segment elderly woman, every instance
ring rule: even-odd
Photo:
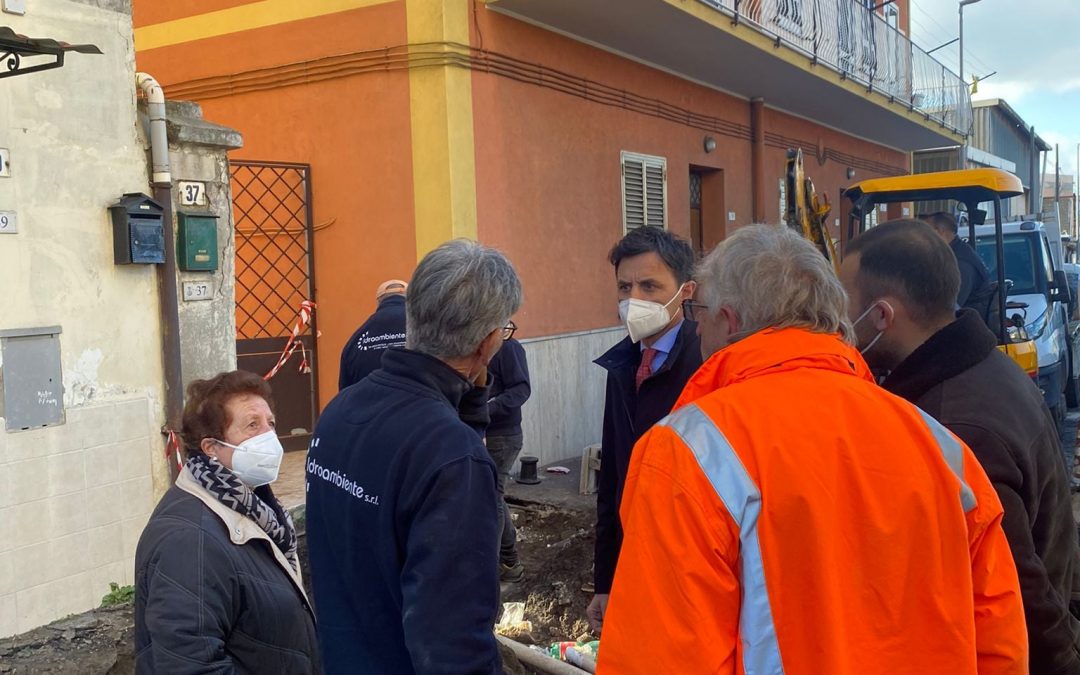
[[[298,674],[320,672],[320,665],[312,610],[301,583],[293,523],[269,488],[277,476],[283,451],[276,435],[269,385],[255,373],[234,371],[189,384],[181,431],[188,459],[176,482],[161,499],[140,539],[136,555],[136,593],[135,616],[136,670],[140,673],[236,672]]]

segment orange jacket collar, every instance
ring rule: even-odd
[[[799,328],[770,329],[756,333],[721,350],[708,359],[688,382],[675,406],[678,409],[718,389],[770,372],[785,372],[801,368],[811,368],[848,373],[873,382],[873,376],[858,351],[834,334],[815,333]]]

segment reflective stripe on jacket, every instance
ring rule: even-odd
[[[1002,509],[995,492],[971,452],[929,416],[876,386],[858,352],[834,336],[791,329],[758,333],[712,356],[689,382],[675,412],[642,438],[635,448],[621,510],[625,538],[604,626],[599,673],[744,673],[755,675],[898,673],[1027,673],[1027,640],[1016,572],[1001,526]]]

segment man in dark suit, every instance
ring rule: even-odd
[[[597,518],[594,569],[595,594],[586,612],[593,630],[600,632],[622,540],[618,510],[634,444],[651,427],[669,413],[689,378],[702,364],[702,356],[695,323],[685,319],[681,303],[694,297],[695,283],[691,280],[695,261],[693,250],[688,242],[661,228],[643,227],[631,231],[614,246],[609,257],[616,276],[620,315],[629,335],[594,362],[607,370],[606,397],[602,436],[602,457],[598,485]]]

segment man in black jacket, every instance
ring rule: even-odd
[[[959,272],[959,285],[956,302],[958,308],[970,308],[986,320],[992,318],[990,305],[993,294],[989,271],[972,244],[967,243],[958,237],[958,223],[954,216],[946,212],[937,212],[923,217],[923,218],[948,245],[955,257]]]
[[[1004,508],[1003,525],[1019,574],[1030,643],[1030,672],[1034,675],[1080,674],[1080,626],[1069,610],[1077,552],[1076,530],[1057,429],[1038,389],[1020,368],[996,348],[996,338],[972,310],[953,311],[960,277],[951,252],[925,223],[908,220],[882,224],[850,242],[839,274],[850,296],[850,311],[864,356],[872,369],[887,374],[882,384],[887,390],[919,406],[963,440],[972,450],[993,483]]]
[[[383,282],[376,291],[377,309],[354,333],[346,343],[341,355],[339,373],[339,391],[358,382],[380,367],[381,358],[387,348],[405,346],[406,320],[405,297],[408,284],[402,280],[393,279]]]
[[[512,337],[505,341],[489,365],[488,376],[491,397],[488,403],[490,420],[486,435],[486,447],[497,467],[500,492],[504,489],[506,479],[523,446],[522,417],[521,408],[531,394],[526,354],[521,344]],[[512,582],[521,581],[525,568],[520,564],[516,544],[516,530],[504,497],[500,511],[501,540],[499,556],[501,581]],[[516,330],[516,325],[511,323],[512,330]]]
[[[614,268],[618,292],[620,317],[628,330],[628,336],[595,361],[607,371],[606,399],[602,433],[602,456],[598,488],[594,567],[594,597],[586,610],[590,624],[595,631],[600,632],[622,540],[622,530],[618,513],[633,446],[645,432],[669,413],[689,378],[701,365],[702,357],[696,324],[683,318],[682,303],[693,297],[695,283],[691,280],[695,255],[687,242],[660,228],[644,227],[630,231],[610,252],[609,259]]]
[[[319,637],[326,673],[502,673],[499,652],[492,630],[498,607],[499,492],[495,466],[481,441],[488,419],[487,365],[510,333],[508,322],[521,304],[521,285],[510,263],[498,251],[457,239],[432,251],[419,263],[408,289],[408,335],[406,348],[385,351],[381,368],[355,386],[348,387],[330,402],[317,424],[307,458],[307,534]]]

